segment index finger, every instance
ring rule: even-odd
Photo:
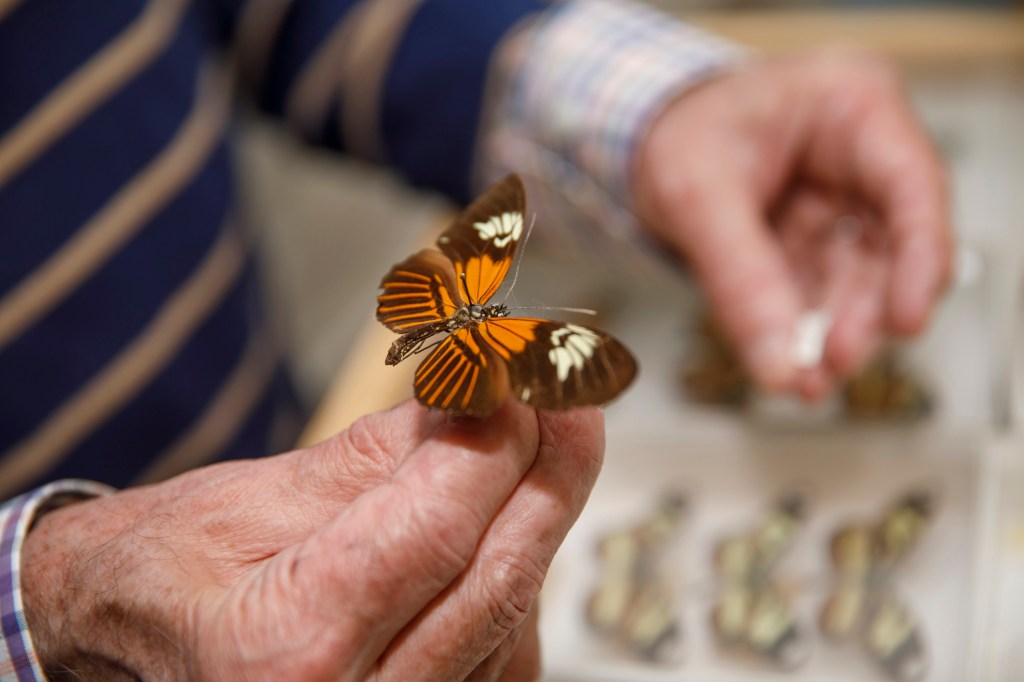
[[[866,84],[859,85],[860,109],[849,123],[854,130],[828,131],[833,143],[851,145],[841,157],[848,160],[848,178],[877,211],[892,237],[892,269],[888,298],[888,321],[892,331],[905,335],[917,333],[925,324],[950,275],[953,247],[944,164],[895,79],[884,75],[873,77],[865,75]],[[819,163],[826,164],[828,160],[819,158]]]

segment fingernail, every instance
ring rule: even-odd
[[[795,368],[792,359],[792,335],[784,331],[774,331],[764,334],[748,347],[746,355],[748,365],[760,385],[766,390],[774,392],[785,390],[789,387],[793,379]]]
[[[832,382],[828,374],[819,367],[814,369],[804,370],[800,372],[798,377],[799,393],[804,402],[811,405],[819,403],[829,394],[833,387]]]

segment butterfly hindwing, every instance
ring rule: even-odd
[[[463,281],[458,292],[467,297],[469,303],[483,304],[487,302],[500,287],[511,266],[517,246],[524,233],[524,220],[526,200],[526,191],[521,179],[515,175],[511,175],[471,204],[460,216],[437,240],[438,247],[453,263],[457,278]]]
[[[479,324],[480,337],[493,348],[508,365],[512,392],[523,402],[535,407],[558,410],[587,405],[599,405],[609,402],[634,380],[637,368],[633,355],[619,342],[605,333],[586,327],[554,321],[530,318],[494,318]]]
[[[494,411],[507,397],[509,386],[508,369],[497,353],[482,341],[477,330],[471,327],[465,327],[454,331],[440,342],[423,361],[416,371],[414,385],[416,397],[423,405],[459,414],[485,416]]]
[[[381,281],[381,291],[378,295],[377,319],[395,332],[404,333],[426,325],[446,321],[462,304],[451,263],[437,250],[425,249],[394,266]]]

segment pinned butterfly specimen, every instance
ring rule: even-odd
[[[620,394],[634,379],[638,368],[632,354],[613,337],[590,327],[542,319],[515,317],[506,303],[491,303],[510,270],[524,230],[527,191],[518,175],[510,175],[473,202],[437,240],[439,250],[424,249],[393,267],[381,280],[376,319],[401,336],[390,347],[385,364],[393,365],[418,352],[430,350],[414,374],[414,394],[423,405],[456,414],[486,416],[495,410],[510,394],[533,407],[558,410],[607,403]]]
[[[629,651],[648,661],[665,662],[677,657],[681,630],[674,602],[673,585],[659,565],[660,555],[676,535],[686,508],[686,500],[679,494],[666,494],[659,502],[653,515],[634,527],[609,533],[603,536],[598,543],[598,552],[603,568],[599,584],[592,592],[587,604],[587,620],[594,630],[610,638]]]
[[[718,641],[723,645],[742,648],[780,667],[793,668],[805,661],[810,651],[806,638],[797,625],[789,599],[772,578],[773,568],[792,541],[801,523],[803,502],[798,496],[788,496],[779,501],[760,524],[750,532],[725,539],[719,543],[715,551],[714,564],[722,585],[711,615],[712,625]]]
[[[932,513],[934,503],[931,495],[923,491],[915,491],[904,496],[891,505],[877,523],[855,523],[840,528],[833,534],[831,542],[831,558],[837,574],[837,584],[834,592],[825,604],[821,614],[821,627],[824,634],[835,640],[859,639],[870,657],[893,678],[902,682],[910,682],[921,679],[927,670],[927,657],[920,628],[910,610],[894,593],[891,576],[896,565],[918,542]]]
[[[682,378],[684,389],[691,398],[702,404],[730,408],[742,408],[748,403],[753,393],[753,385],[736,352],[708,313],[703,313],[700,318],[697,329],[695,351],[684,369]]]
[[[934,400],[920,380],[902,364],[893,350],[884,353],[847,384],[843,391],[843,401],[846,413],[856,418],[875,419],[911,420],[926,417],[933,411]]]

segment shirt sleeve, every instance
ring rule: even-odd
[[[112,493],[113,489],[95,482],[71,479],[54,482],[10,500],[0,508],[0,628],[0,682],[46,681],[46,677],[36,654],[25,619],[20,579],[22,569],[21,558],[23,542],[35,518],[45,512],[75,501]]]
[[[616,0],[570,0],[559,4],[506,40],[493,65],[494,98],[486,107],[476,166],[477,192],[512,170],[524,175],[530,188],[531,206],[548,228],[586,233],[587,241],[607,242],[601,251],[629,255],[650,250],[633,216],[630,183],[636,152],[651,123],[668,102],[692,86],[743,62],[747,52],[721,39],[639,4]]]
[[[463,203],[471,198],[471,173],[491,55],[504,36],[524,19],[547,8],[547,0],[217,0],[211,4],[219,12],[224,42],[230,45],[240,73],[242,85],[263,110],[280,117],[304,139],[393,167],[410,183],[439,190]]]

